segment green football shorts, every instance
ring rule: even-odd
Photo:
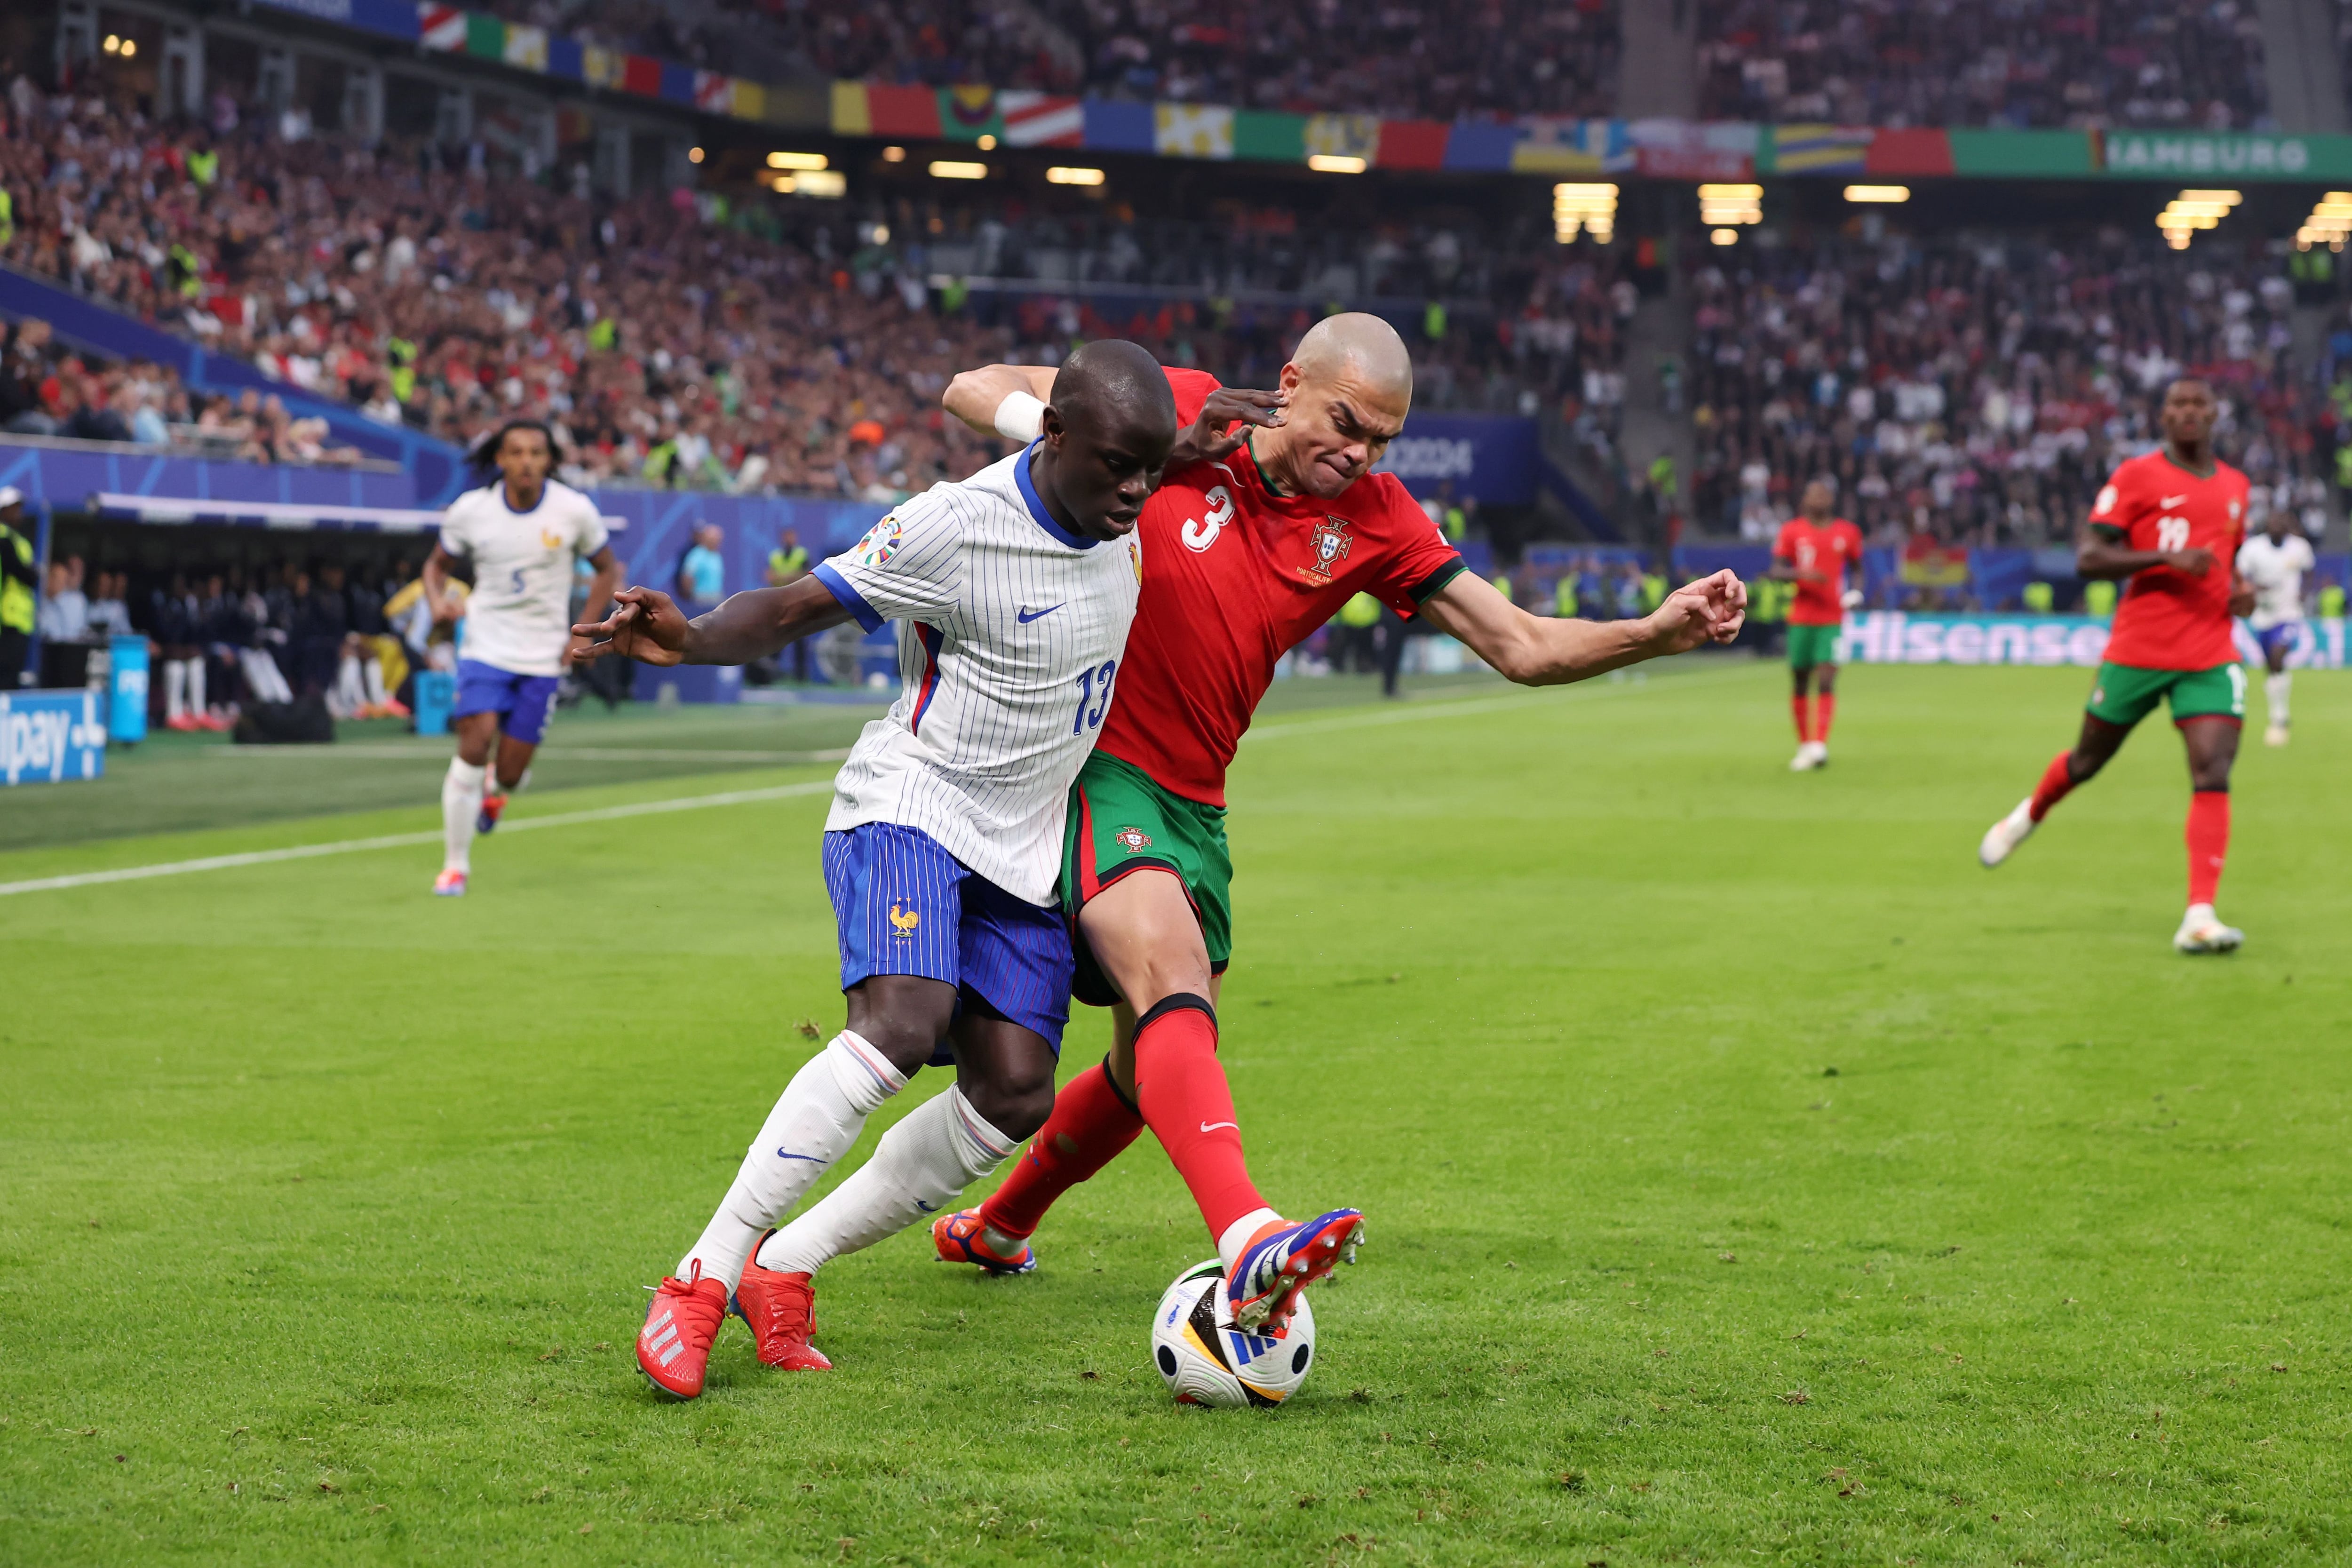
[[[1836,646],[1842,628],[1839,625],[1804,625],[1790,623],[1787,629],[1787,657],[1790,667],[1799,669],[1807,669],[1822,665],[1834,665]]]
[[[1076,963],[1072,994],[1088,1005],[1108,1006],[1119,997],[1097,963],[1079,928],[1078,916],[1086,902],[1127,874],[1149,868],[1171,872],[1181,880],[1200,923],[1213,974],[1223,973],[1231,958],[1231,865],[1224,828],[1225,810],[1176,795],[1132,764],[1097,750],[1088,757],[1073,786],[1069,800],[1060,889],[1064,912],[1070,925]]]
[[[2175,725],[2197,717],[2223,717],[2242,721],[2245,710],[2247,679],[2243,665],[2235,662],[2195,670],[2156,669],[2102,663],[2086,709],[2092,715],[2119,726],[2134,726],[2168,698]]]

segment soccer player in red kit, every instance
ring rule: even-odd
[[[1832,515],[1836,494],[1830,479],[1817,477],[1808,484],[1801,497],[1800,515],[1783,524],[1774,543],[1771,577],[1798,584],[1790,612],[1787,647],[1793,680],[1791,709],[1800,744],[1790,764],[1791,771],[1810,771],[1828,761],[1827,741],[1834,714],[1835,648],[1845,610],[1861,600],[1858,591],[1847,589],[1848,572],[1859,572],[1864,539],[1853,521]],[[1808,683],[1818,682],[1818,704],[1809,712]]]
[[[1139,524],[1144,574],[1136,619],[1108,716],[1083,708],[1081,722],[1102,721],[1101,736],[1073,792],[1062,895],[1079,940],[1078,999],[1118,1007],[1111,1055],[1060,1089],[1054,1112],[1002,1187],[982,1205],[934,1223],[939,1255],[1004,1273],[1035,1267],[1027,1239],[1057,1195],[1100,1169],[1150,1126],[1192,1193],[1218,1247],[1234,1318],[1244,1326],[1286,1322],[1301,1289],[1351,1252],[1362,1231],[1359,1211],[1340,1207],[1296,1224],[1267,1205],[1249,1179],[1233,1098],[1217,1056],[1216,997],[1231,948],[1224,773],[1280,658],[1360,591],[1457,637],[1508,679],[1529,685],[1559,683],[1736,637],[1746,609],[1746,587],[1728,571],[1677,590],[1648,618],[1610,623],[1538,618],[1517,609],[1465,564],[1395,477],[1369,471],[1404,423],[1411,399],[1412,363],[1395,331],[1376,316],[1343,313],[1310,328],[1282,371],[1279,396],[1225,391],[1200,372],[1169,371],[1187,422],[1213,397],[1239,423],[1202,460],[1176,468]],[[956,378],[945,404],[975,427],[1021,437],[1050,370],[993,365]]]
[[[2084,578],[2127,578],[2075,747],[2053,759],[2033,794],[1985,833],[1979,858],[1989,868],[1999,865],[2032,833],[2053,805],[2105,765],[2140,720],[2166,700],[2187,749],[2192,792],[2186,832],[2189,863],[2188,907],[2173,942],[2181,953],[2227,952],[2241,945],[2244,934],[2217,919],[2212,905],[2227,851],[2231,817],[2229,784],[2244,714],[2247,679],[2234,645],[2231,619],[2252,608],[2252,595],[2232,565],[2244,538],[2249,480],[2212,451],[2216,403],[2207,382],[2185,377],[2169,384],[2160,412],[2164,445],[2119,467],[2096,499],[2078,550],[2077,569]]]

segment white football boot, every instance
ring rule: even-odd
[[[1980,842],[1979,853],[1980,863],[1988,868],[1996,867],[2008,858],[2039,826],[2031,814],[2032,799],[2030,795],[1986,831]]]
[[[1789,765],[1790,772],[1810,771],[1820,766],[1826,757],[1826,748],[1819,742],[1808,741],[1801,743]]]
[[[2173,940],[2176,950],[2184,954],[2210,954],[2234,952],[2243,943],[2243,931],[2221,922],[2210,903],[2189,907]]]
[[[2264,739],[2267,745],[2274,748],[2287,746],[2290,739],[2290,731],[2286,725],[2273,723],[2266,729]]]

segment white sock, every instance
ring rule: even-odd
[[[868,1161],[824,1198],[760,1247],[761,1267],[789,1272],[813,1272],[835,1257],[865,1248],[946,1207],[970,1182],[993,1172],[1018,1144],[979,1117],[957,1085],[910,1112],[883,1136]]]
[[[686,1279],[698,1262],[702,1277],[721,1279],[731,1291],[740,1281],[744,1264],[760,1240],[857,1140],[868,1115],[906,1086],[906,1078],[861,1036],[845,1029],[799,1070],[775,1105],[744,1158],[737,1176],[700,1238],[680,1262],[676,1276]]]
[[[339,718],[349,718],[354,715],[364,699],[357,656],[346,654],[340,659],[331,708]]]
[[[192,717],[204,718],[208,711],[206,699],[206,668],[205,659],[201,657],[185,661],[189,707],[188,710]]]
[[[470,846],[475,837],[487,766],[468,764],[454,756],[444,782],[442,795],[445,832],[445,869],[469,870]]]
[[[187,681],[187,660],[173,660],[164,662],[163,669],[165,677],[167,721],[186,717],[185,693]]]
[[[1271,1207],[1262,1207],[1234,1221],[1218,1238],[1217,1247],[1223,1271],[1229,1276],[1256,1232],[1267,1224],[1277,1222],[1283,1217]]]
[[[2283,671],[2266,676],[2264,685],[2270,725],[2274,728],[2286,728],[2289,723],[2289,700],[2292,677],[2290,672]]]
[[[361,669],[366,699],[371,704],[381,707],[387,701],[381,660],[372,653],[361,658]]]

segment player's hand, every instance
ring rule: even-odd
[[[2166,564],[2192,577],[2202,578],[2210,571],[2215,563],[2215,557],[2211,550],[2202,547],[2190,547],[2177,551],[2161,552]]]
[[[1240,446],[1252,427],[1279,427],[1285,421],[1288,394],[1281,391],[1265,391],[1220,387],[1209,395],[1196,421],[1180,434],[1167,464],[1171,471],[1192,462],[1222,458]]]
[[[1728,568],[1675,590],[1649,617],[1651,638],[1660,654],[1680,654],[1706,643],[1727,644],[1736,639],[1744,623],[1748,596],[1746,584]]]
[[[2235,577],[2228,606],[2230,614],[2235,616],[2244,616],[2252,614],[2255,606],[2257,595],[2253,585],[2242,577]]]
[[[656,666],[675,666],[682,663],[690,625],[669,595],[643,586],[620,589],[604,621],[573,625],[570,655],[574,663],[584,663],[607,654],[615,654]]]
[[[1850,611],[1861,607],[1865,597],[1860,589],[1848,589],[1841,595],[1841,607]]]
[[[455,595],[433,596],[430,601],[430,614],[434,626],[453,626],[464,617],[464,603]]]

